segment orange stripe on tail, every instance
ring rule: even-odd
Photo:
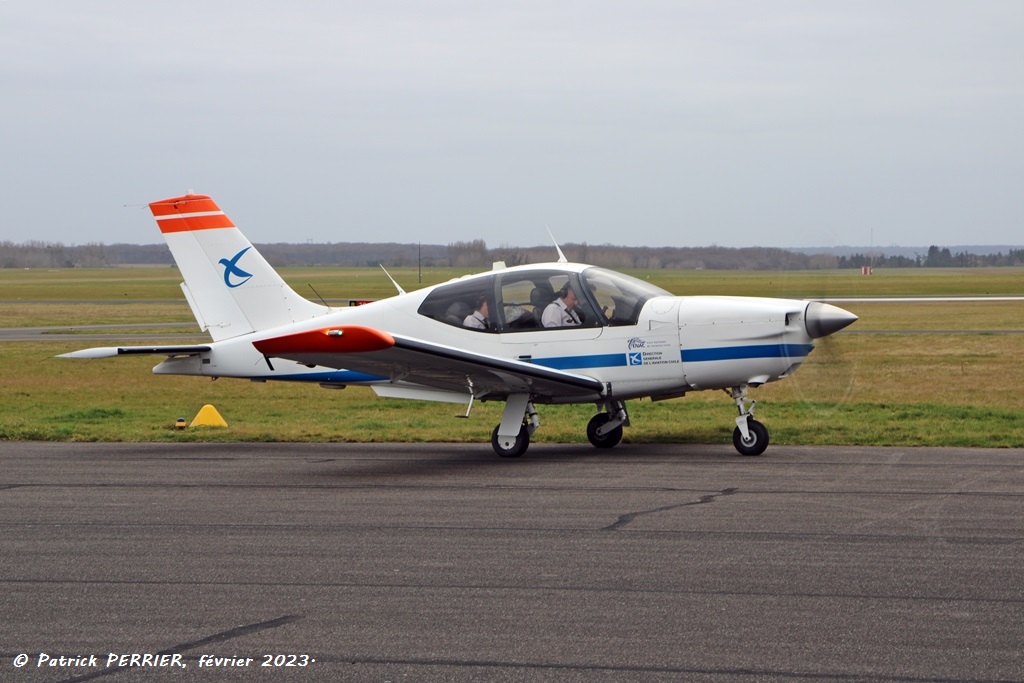
[[[148,204],[162,233],[166,233],[235,227],[232,221],[224,214],[213,200],[208,195],[187,195],[166,199]]]

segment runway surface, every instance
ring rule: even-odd
[[[0,442],[0,681],[854,681],[1024,681],[1024,450],[771,447],[763,458],[740,458],[729,446],[623,445],[608,453],[583,446],[534,445],[522,460],[498,460],[485,445],[418,444],[56,444]],[[129,666],[131,657],[106,665],[110,654],[162,654],[169,667]],[[199,667],[211,657],[253,658],[249,666]],[[42,654],[80,658],[66,667],[38,666]]]

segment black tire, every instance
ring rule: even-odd
[[[597,413],[589,422],[586,430],[588,439],[592,445],[598,448],[611,448],[617,445],[621,441],[623,434],[623,430],[621,425],[606,434],[602,436],[597,434],[597,429],[611,420],[611,417],[606,413]]]
[[[526,425],[522,426],[512,447],[508,449],[504,449],[500,444],[498,438],[498,431],[501,425],[497,425],[492,432],[492,446],[494,450],[499,456],[507,458],[519,457],[523,455],[529,447],[530,439],[530,435]]]
[[[750,456],[757,456],[763,454],[769,443],[769,434],[767,428],[761,423],[748,417],[748,424],[749,439],[745,441],[738,426],[734,431],[733,436],[734,445],[736,449],[741,455]]]

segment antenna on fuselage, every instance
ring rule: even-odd
[[[390,274],[382,264],[379,264],[381,268],[395,287],[400,295],[404,295],[406,293]]]
[[[545,227],[557,251],[559,257],[558,260],[559,263],[567,263],[568,261],[554,237],[550,229],[546,223]]]
[[[324,306],[330,308],[329,304],[325,300],[311,283],[307,283],[308,285],[320,300]],[[269,365],[269,360],[268,363]]]

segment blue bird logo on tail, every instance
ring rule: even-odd
[[[236,288],[246,283],[252,276],[252,274],[238,267],[237,262],[251,247],[251,245],[241,250],[230,259],[222,258],[218,262],[225,267],[224,272],[224,283],[230,288]],[[231,275],[241,279],[240,281],[232,282]]]

